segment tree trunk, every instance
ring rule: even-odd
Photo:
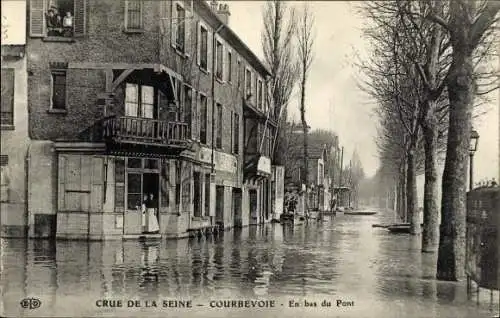
[[[417,202],[416,172],[416,165],[415,150],[413,149],[408,151],[407,178],[406,200],[407,202],[407,213],[409,217],[410,225],[410,233],[413,235],[417,235],[421,233],[420,224],[420,219],[418,211]]]
[[[406,174],[405,170],[401,169],[403,170],[400,173],[399,185],[398,206],[398,214],[402,222],[407,222],[406,199]]]
[[[471,55],[468,45],[454,47],[453,58],[449,72],[449,78],[447,86],[450,104],[448,137],[442,187],[441,219],[437,269],[437,279],[457,281],[465,278],[465,231],[467,174],[468,150],[470,141],[471,123],[471,114],[474,94],[473,89],[473,67]]]
[[[424,221],[422,241],[422,252],[436,252],[439,244],[439,217],[437,171],[437,155],[438,127],[435,114],[429,114],[425,124],[422,126],[423,130],[425,157],[425,173],[424,196]],[[430,107],[430,109],[434,109],[434,107]]]
[[[304,177],[303,181],[307,188],[308,180],[308,146],[307,123],[305,117],[305,102],[306,76],[305,72],[302,74],[301,93],[300,110],[302,127],[303,131],[303,138],[304,170]]]

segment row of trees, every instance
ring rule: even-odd
[[[297,175],[297,171],[301,171],[300,175],[302,183],[307,184],[308,177],[309,149],[311,143],[315,145],[326,145],[330,153],[331,148],[338,150],[338,137],[333,131],[317,130],[310,133],[306,117],[306,89],[308,77],[314,57],[314,16],[306,3],[299,12],[285,1],[276,0],[266,2],[263,13],[263,23],[262,44],[265,61],[272,73],[270,101],[279,125],[273,149],[273,160],[276,164],[285,165],[287,176]],[[364,175],[359,158],[356,153],[349,167],[342,170],[339,151],[332,152],[326,163],[325,171],[336,184],[340,185],[338,179],[341,175],[346,176],[342,183],[356,189],[353,199],[357,199],[357,186]],[[300,114],[300,126],[288,120],[288,106],[297,85],[300,96],[299,108]],[[302,138],[296,139],[299,128],[302,132]]]
[[[273,161],[277,164],[284,164],[289,154],[288,141],[294,132],[290,127],[294,127],[287,119],[287,109],[296,86],[299,83],[301,125],[303,136],[303,164],[305,172],[302,176],[303,182],[307,182],[308,148],[308,127],[306,117],[306,89],[309,72],[314,56],[313,48],[315,35],[313,31],[314,23],[314,18],[308,6],[304,5],[303,9],[298,15],[295,8],[282,1],[276,0],[266,2],[263,13],[263,22],[264,26],[261,38],[265,62],[271,71],[271,83],[270,103],[274,111],[274,115],[278,120],[278,127],[273,149]]]
[[[362,86],[377,102],[380,121],[378,145],[382,166],[379,172],[395,186],[397,209],[409,218],[412,234],[422,234],[422,252],[438,252],[437,278],[447,280],[457,280],[465,277],[465,220],[468,153],[474,106],[480,106],[491,91],[498,87],[498,75],[488,66],[493,54],[493,43],[498,40],[496,32],[500,1],[440,0],[410,1],[409,2],[389,1],[363,3],[360,8],[369,25],[363,32],[372,46],[372,57],[367,61],[359,63],[366,77]],[[420,229],[420,219],[418,211],[416,177],[419,171],[424,171],[424,226]],[[442,183],[442,201],[438,202],[438,163],[441,158],[445,159]]]

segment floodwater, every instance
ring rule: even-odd
[[[323,222],[290,227],[272,224],[227,231],[219,237],[170,241],[123,241],[98,242],[1,240],[1,281],[0,316],[66,317],[70,316],[85,317],[353,317],[471,318],[492,317],[498,315],[498,291],[490,298],[490,291],[483,290],[469,297],[463,283],[437,282],[434,278],[436,255],[420,253],[420,239],[406,235],[389,234],[385,229],[371,227],[372,223],[390,222],[391,216],[379,213],[372,216],[337,215]],[[37,298],[40,302],[37,308],[22,307],[20,301],[26,298]],[[246,303],[238,300],[252,300]]]

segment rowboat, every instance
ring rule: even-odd
[[[344,214],[347,215],[373,215],[377,213],[378,212],[372,211],[345,211]]]

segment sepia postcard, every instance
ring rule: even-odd
[[[63,0],[1,0],[0,317],[217,317],[500,318],[500,0],[347,1]]]

